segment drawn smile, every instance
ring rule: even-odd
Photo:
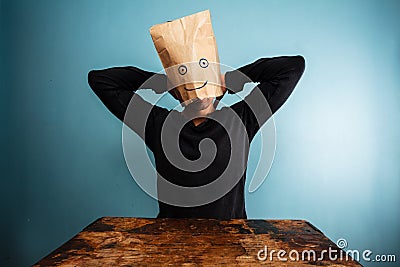
[[[202,86],[195,88],[189,89],[185,87],[183,88],[188,91],[192,91],[200,89],[204,87],[204,85],[205,87],[208,82],[208,80],[206,81],[205,82]]]

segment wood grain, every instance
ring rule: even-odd
[[[103,217],[91,224],[70,240],[38,262],[33,266],[217,266],[221,265],[230,266],[257,266],[261,265],[276,266],[362,266],[351,258],[346,261],[346,254],[342,250],[342,259],[340,259],[340,249],[319,230],[306,221],[302,220],[249,220],[237,219],[228,221],[211,219],[158,219],[136,218]],[[336,254],[338,259],[333,261],[329,259],[328,253],[324,253],[321,258],[321,252],[330,248],[338,250]],[[266,246],[268,251],[266,260],[259,260],[257,253]],[[290,261],[289,254],[291,250],[296,250],[299,254],[299,261]],[[314,250],[316,254],[316,261],[306,253],[302,261],[302,252],[306,250]],[[287,253],[281,256],[288,261],[279,260],[277,253],[281,249]],[[271,259],[270,252],[276,250]],[[293,252],[292,259],[297,256]]]

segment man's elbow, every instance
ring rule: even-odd
[[[100,70],[90,70],[88,73],[88,83],[91,88],[94,92],[98,92],[100,89],[98,85],[99,75]]]
[[[305,58],[303,56],[299,55],[293,57],[293,63],[296,70],[301,76],[304,71],[305,69]]]

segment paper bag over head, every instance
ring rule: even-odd
[[[150,28],[150,33],[154,44],[167,75],[168,79],[172,86],[180,96],[183,101],[189,101],[195,98],[217,97],[223,94],[221,86],[221,77],[218,52],[216,41],[212,28],[210,12],[207,10],[164,23],[155,25]]]

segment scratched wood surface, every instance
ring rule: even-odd
[[[222,266],[251,266],[265,265],[272,266],[362,266],[351,258],[346,260],[346,255],[342,250],[342,258],[340,253],[340,249],[319,230],[305,220],[249,220],[237,219],[228,221],[209,219],[156,219],[134,218],[104,217],[97,220],[60,247],[38,262],[33,266]],[[332,260],[327,253],[322,253],[323,249],[329,251],[329,247],[338,250],[336,260]],[[285,254],[279,259],[277,254],[278,250],[284,250]],[[305,252],[302,258],[303,251],[315,250],[315,260],[312,253]],[[299,261],[296,260],[296,253],[291,250],[296,250],[299,254]],[[265,258],[265,247],[267,247],[267,257]]]

